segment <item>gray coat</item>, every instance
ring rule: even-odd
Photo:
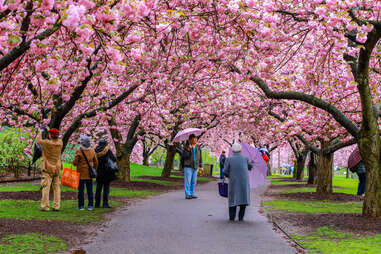
[[[249,179],[248,170],[251,170],[252,166],[248,158],[244,156],[240,153],[233,153],[233,155],[227,158],[225,162],[224,169],[224,175],[229,178],[228,195],[229,207],[243,205],[250,205],[250,186]]]

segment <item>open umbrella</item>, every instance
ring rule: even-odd
[[[348,168],[350,169],[355,167],[362,159],[360,154],[359,149],[360,148],[356,147],[353,152],[352,152],[348,158]]]
[[[252,170],[249,173],[250,188],[255,188],[259,186],[264,185],[266,181],[267,170],[267,166],[264,160],[263,160],[261,152],[259,152],[256,148],[245,143],[241,143],[242,149],[242,155],[248,157],[253,166]],[[229,157],[230,155],[231,157],[232,153],[231,147],[229,151]]]
[[[173,140],[173,142],[181,142],[188,139],[191,134],[193,134],[197,136],[201,135],[203,132],[203,130],[196,128],[188,128],[183,130],[178,133],[177,134]]]

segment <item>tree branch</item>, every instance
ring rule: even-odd
[[[296,137],[304,144],[312,151],[315,153],[319,153],[321,149],[317,147],[311,143],[306,140],[301,134],[297,134]]]
[[[250,80],[254,81],[265,94],[269,98],[276,99],[280,99],[295,100],[302,101],[319,108],[331,114],[335,120],[339,123],[353,136],[357,138],[359,132],[359,128],[338,109],[334,105],[314,96],[303,93],[290,91],[280,92],[276,92],[272,91],[262,79],[258,76],[250,77]]]

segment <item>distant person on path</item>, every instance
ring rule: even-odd
[[[224,165],[226,158],[225,151],[222,151],[222,153],[219,158],[220,174],[220,179],[224,179]]]
[[[363,161],[360,161],[356,166],[354,169],[354,171],[358,176],[359,182],[358,186],[358,190],[357,195],[362,195],[365,193],[366,181],[366,169],[364,164]]]
[[[52,208],[53,208],[53,211],[59,211],[60,205],[60,181],[59,176],[62,169],[61,153],[63,147],[63,143],[61,139],[59,139],[59,129],[53,128],[48,131],[49,135],[49,139],[42,139],[42,131],[39,132],[37,139],[37,143],[41,146],[42,150],[42,180],[41,185],[42,189],[41,210],[44,211],[49,211],[50,207],[49,202],[49,196],[51,184],[53,186],[54,200]]]
[[[232,146],[233,155],[227,158],[225,162],[224,169],[224,175],[229,178],[228,197],[229,211],[229,215],[230,221],[235,221],[237,206],[240,206],[239,215],[238,214],[239,222],[243,220],[245,213],[246,206],[250,205],[250,187],[248,170],[252,170],[252,165],[247,157],[243,156],[241,153],[242,148],[240,144],[236,143]]]
[[[197,171],[202,169],[202,155],[200,146],[197,145],[197,137],[193,134],[191,134],[188,140],[185,145],[181,159],[181,166],[184,170],[184,179],[185,199],[194,199],[198,198],[194,194],[197,181]]]
[[[116,158],[112,152],[109,148],[108,143],[105,139],[99,139],[98,145],[95,149],[97,156],[98,162],[97,175],[96,182],[97,182],[95,198],[95,208],[100,208],[102,188],[103,188],[103,208],[112,208],[109,204],[108,199],[110,188],[110,182],[116,179],[115,171],[112,170],[109,166],[109,159],[116,163]]]
[[[77,168],[77,170],[80,174],[80,178],[78,190],[78,210],[84,210],[84,192],[85,184],[87,189],[88,199],[88,210],[93,210],[94,204],[93,206],[94,201],[93,194],[93,184],[92,180],[90,176],[89,169],[87,162],[87,160],[92,167],[97,168],[98,164],[97,156],[93,148],[91,148],[91,141],[90,137],[81,134],[80,139],[80,149],[77,150],[74,158],[73,163]]]

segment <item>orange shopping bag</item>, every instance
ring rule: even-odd
[[[61,180],[61,185],[63,185],[74,189],[78,189],[80,177],[80,173],[70,168],[65,168],[63,171],[63,172]]]

